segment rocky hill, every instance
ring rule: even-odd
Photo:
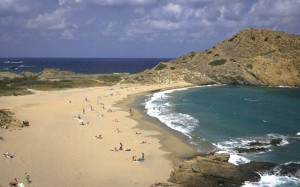
[[[282,85],[289,86],[300,86],[300,35],[296,35],[287,33],[264,29],[245,29],[215,46],[204,51],[194,52],[186,54],[168,62],[162,62],[152,69],[144,72],[127,77],[122,81],[128,83],[138,82],[147,84],[168,83],[183,81],[201,85],[214,83],[221,84],[255,85],[264,86],[278,86]]]

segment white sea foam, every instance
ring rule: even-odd
[[[216,86],[214,85],[207,85],[205,86],[200,86],[183,88],[168,90],[160,92],[154,94],[149,96],[150,98],[146,101],[145,106],[148,115],[157,118],[163,123],[167,125],[169,127],[173,129],[182,133],[190,138],[192,138],[191,137],[190,133],[199,125],[199,121],[195,118],[194,117],[187,114],[179,113],[174,112],[172,109],[173,104],[166,100],[170,97],[169,94],[178,91],[183,91],[192,88],[203,87]]]
[[[244,187],[257,187],[266,186],[270,187],[288,186],[300,186],[300,179],[292,177],[280,176],[264,174],[260,176],[261,178],[259,182],[251,182],[247,181],[243,186]]]
[[[245,98],[244,100],[250,102],[255,102],[260,100],[258,99],[249,99]]]
[[[116,72],[112,74],[130,74],[126,72],[121,73]]]
[[[2,63],[9,63],[16,64],[25,63],[22,61],[6,61]]]
[[[295,135],[300,136],[300,132],[299,132]]]
[[[228,162],[234,164],[234,165],[238,165],[248,163],[250,162],[250,160],[244,157],[237,154],[231,153]],[[216,153],[229,153],[226,151],[219,151]]]
[[[246,158],[242,156],[244,154],[238,154],[237,148],[238,149],[243,148],[241,149],[260,148],[267,148],[269,152],[273,150],[271,148],[274,146],[270,144],[273,138],[274,139],[282,139],[282,141],[276,146],[284,146],[288,144],[289,144],[287,136],[276,134],[267,134],[267,135],[260,137],[250,137],[236,138],[226,141],[215,143],[212,144],[215,145],[219,151],[219,153],[228,153],[231,155],[229,161],[230,162],[236,165],[237,165],[249,162],[250,161]],[[250,145],[250,143],[254,143],[256,142],[260,143],[258,144],[260,145]],[[254,153],[257,154],[262,154],[265,152],[257,152],[259,153]]]
[[[279,86],[269,86],[267,87],[276,88],[298,88],[294,86],[289,86],[281,85]]]

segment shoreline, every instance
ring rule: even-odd
[[[197,151],[195,146],[192,145],[187,142],[188,138],[184,135],[179,132],[168,127],[157,119],[153,117],[148,115],[143,111],[143,107],[141,105],[142,101],[143,102],[147,95],[152,93],[180,88],[186,88],[184,87],[174,87],[172,88],[164,89],[144,92],[128,96],[127,98],[117,103],[116,102],[116,107],[120,107],[125,111],[129,111],[129,107],[128,103],[133,103],[132,110],[133,116],[126,116],[136,121],[137,125],[133,129],[143,130],[150,131],[159,132],[155,135],[150,135],[150,137],[153,137],[159,140],[160,145],[160,149],[168,153],[164,157],[172,162],[173,167],[175,167],[182,163],[182,161],[188,158],[194,157],[202,153]]]

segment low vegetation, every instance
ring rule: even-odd
[[[215,54],[214,57],[218,57],[219,55],[220,54]]]
[[[253,37],[252,35],[251,38],[254,42],[255,38],[254,35]]]
[[[252,64],[248,64],[247,67],[247,68],[252,69],[253,67],[253,65]]]
[[[159,63],[155,69],[155,70],[159,71],[167,67],[167,65],[161,62],[162,63]]]
[[[115,82],[119,82],[121,80],[120,76],[116,75],[105,75],[101,76],[98,76],[98,80],[99,80],[110,83]]]
[[[233,40],[238,36],[235,35],[227,41],[232,42],[233,42]]]
[[[171,70],[175,70],[177,68],[173,67],[170,67]]]
[[[265,37],[264,40],[265,41],[267,42],[269,38],[270,37]]]
[[[209,65],[213,66],[217,66],[225,64],[227,61],[226,59],[218,59],[220,60],[215,60],[209,63]]]
[[[276,38],[277,39],[281,38],[281,36],[279,35],[277,35]]]
[[[230,61],[235,62],[237,61],[234,59],[230,59]]]
[[[56,81],[48,80],[40,80],[36,78],[38,77],[28,77],[16,78],[12,79],[6,78],[2,80],[0,80],[0,96],[19,95],[24,95],[33,93],[27,89],[44,90],[55,90],[75,88],[80,88],[100,86],[104,86],[113,85],[119,82],[121,79],[119,75],[102,75],[98,77],[98,80],[87,79],[65,80],[54,80]]]
[[[193,58],[194,57],[196,53],[195,52],[191,52],[189,56],[191,58]]]
[[[207,54],[211,54],[212,52],[213,51],[208,51]]]

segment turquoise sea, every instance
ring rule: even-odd
[[[162,122],[169,127],[180,132],[188,137],[190,143],[196,146],[199,151],[206,151],[208,143],[214,146],[212,151],[226,152],[231,154],[230,161],[235,164],[240,164],[252,161],[260,161],[271,162],[279,164],[286,164],[291,162],[300,163],[300,89],[294,88],[247,87],[237,86],[206,86],[202,87],[198,87],[170,90],[153,94],[146,100],[145,107],[148,115],[158,118]],[[248,183],[247,186],[300,186],[300,180],[292,177],[280,176],[270,176],[266,174],[262,175],[262,180],[258,183]],[[260,152],[248,154],[244,153],[238,153],[237,149],[249,149],[252,148],[265,148],[267,152]],[[271,145],[271,140],[280,140],[279,145]],[[250,146],[251,142],[260,142],[260,145]]]

